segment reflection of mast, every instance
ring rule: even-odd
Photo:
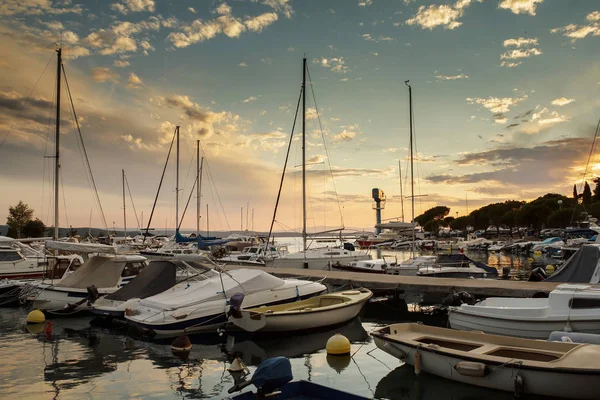
[[[399,170],[399,180],[400,190],[401,210],[401,219],[403,223],[404,221],[404,215],[403,192],[402,177],[401,164],[401,160],[398,160]]]
[[[307,379],[308,381],[312,381],[312,366],[311,362],[312,356],[311,354],[307,354],[305,357],[305,361],[304,364],[307,368],[308,375]]]

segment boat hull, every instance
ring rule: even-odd
[[[568,321],[567,319],[539,320],[530,319],[526,321],[501,318],[479,315],[463,312],[458,308],[449,310],[449,323],[451,328],[461,330],[470,330],[481,331],[489,334],[493,334],[511,336],[534,339],[547,339],[553,331],[570,331],[582,333],[587,333],[600,334],[600,318],[593,320],[577,320],[572,318]]]
[[[364,261],[372,259],[370,255],[356,255],[352,256],[336,256],[324,258],[283,258],[269,259],[265,260],[265,266],[267,267],[300,269],[304,268],[313,269],[318,269],[322,270],[330,267],[336,267],[342,265],[347,265],[351,262],[358,261]]]
[[[474,377],[460,374],[455,368],[460,361],[470,361],[465,359],[442,354],[424,349],[420,350],[412,346],[388,340],[378,337],[374,337],[374,341],[378,348],[414,367],[415,361],[415,354],[420,353],[420,370],[446,379],[487,388],[511,392],[515,392],[515,378],[517,374],[522,377],[524,383],[523,387],[524,393],[529,394],[577,399],[597,399],[600,392],[600,374],[583,374],[571,372],[528,369],[521,368],[517,365],[503,365],[492,366],[493,370],[485,376]]]

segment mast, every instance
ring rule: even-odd
[[[241,207],[240,212],[240,232],[243,232],[243,207]]]
[[[403,223],[404,221],[404,213],[403,192],[402,177],[401,164],[401,160],[398,160],[399,168],[399,177],[400,189],[401,209],[401,219]]]
[[[246,215],[246,231],[248,231],[249,219],[249,202],[247,202]]]
[[[206,213],[207,229],[207,236],[210,236],[209,225],[209,207],[207,203],[206,208]]]
[[[57,69],[56,92],[56,118],[55,141],[55,183],[54,204],[55,208],[54,213],[54,238],[59,239],[59,187],[60,165],[60,111],[61,80],[62,64],[62,48],[56,49],[57,55]]]
[[[304,257],[306,257],[307,244],[306,227],[306,136],[305,132],[306,112],[306,56],[303,59],[302,89],[302,194],[303,216],[303,228],[302,233]]]
[[[179,159],[180,141],[179,126],[176,126],[176,189],[175,187],[176,195],[176,216],[175,220],[176,234],[179,230],[179,211],[178,213],[179,207]]]
[[[201,141],[197,140],[197,152],[196,156],[197,162],[197,175],[196,179],[197,183],[196,187],[197,189],[196,196],[197,194],[197,202],[196,207],[197,205],[196,230],[198,236],[200,233],[200,197],[201,191],[200,187],[201,179],[200,177],[201,173],[200,148],[200,142]]]
[[[126,216],[126,209],[125,190],[125,173],[123,168],[122,170],[122,176],[123,196],[123,208],[124,228],[124,233],[125,241],[127,236]]]
[[[415,218],[414,211],[414,168],[413,161],[414,163],[413,150],[413,121],[412,98],[412,90],[408,80],[405,83],[409,90],[409,108],[410,134],[409,138],[410,142],[410,157],[411,179],[411,224],[413,225],[412,232],[412,236],[411,255],[414,250],[415,237],[415,233],[414,218]]]

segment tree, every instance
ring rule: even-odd
[[[565,228],[569,226],[571,222],[571,219],[573,215],[574,209],[570,208],[564,208],[559,210],[555,211],[548,217],[547,222],[547,226],[553,228]]]
[[[452,229],[459,230],[466,230],[467,227],[472,224],[471,217],[469,216],[462,216],[453,220],[450,225]]]
[[[22,229],[22,233],[24,237],[36,238],[45,236],[46,228],[45,224],[37,218],[35,220],[31,220],[26,223]]]
[[[578,200],[578,194],[576,184],[574,184],[573,189],[573,197],[576,203]]]
[[[593,197],[592,201],[595,202],[599,202],[600,200],[600,177],[597,177],[593,179],[593,184],[594,182],[595,186],[593,190]]]
[[[450,211],[450,208],[443,206],[436,206],[426,211],[422,214],[416,217],[415,221],[419,223],[419,225],[424,226],[429,221],[434,220],[438,220],[442,219],[448,215]]]
[[[9,206],[9,214],[7,218],[7,223],[13,232],[16,238],[20,238],[23,227],[31,220],[34,212],[27,204],[21,201],[15,206]]]
[[[503,226],[506,226],[509,230],[510,228],[510,234],[512,238],[512,233],[513,229],[516,225],[516,221],[518,212],[519,211],[514,209],[507,212],[502,216],[500,221]]]
[[[586,206],[590,205],[592,202],[592,193],[590,187],[586,181],[584,184],[584,188],[582,197],[583,201],[583,205]]]
[[[600,218],[600,201],[592,203],[589,207],[586,208],[587,211],[591,216],[596,218]]]
[[[451,216],[450,216],[443,218],[443,223],[441,224],[445,227],[450,227],[455,218]]]
[[[434,219],[428,221],[423,225],[423,229],[428,232],[432,233],[435,236],[437,236],[439,231],[439,221]]]

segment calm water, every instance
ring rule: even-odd
[[[227,390],[233,386],[233,379],[227,371],[234,354],[239,354],[252,372],[264,359],[275,356],[285,356],[290,358],[295,379],[305,379],[369,397],[396,399],[513,399],[511,394],[480,389],[422,374],[416,377],[411,366],[402,366],[398,360],[377,349],[368,334],[374,327],[387,323],[411,320],[420,320],[427,324],[445,326],[445,318],[413,313],[409,317],[387,301],[367,305],[361,317],[344,326],[327,331],[296,336],[282,335],[265,338],[246,336],[217,336],[191,338],[195,342],[188,360],[182,360],[171,353],[169,343],[150,343],[129,338],[125,332],[90,324],[91,317],[53,319],[52,334],[29,332],[24,325],[28,310],[17,308],[0,308],[0,399],[95,399],[99,398],[126,399],[222,398],[227,396]],[[324,349],[327,339],[338,330],[351,340],[354,358],[343,360],[327,356]],[[500,267],[508,265],[517,270],[530,270],[532,264],[525,258],[478,254],[470,254],[475,258]],[[407,252],[383,252],[403,259]],[[537,259],[533,265],[545,265],[551,260]]]

